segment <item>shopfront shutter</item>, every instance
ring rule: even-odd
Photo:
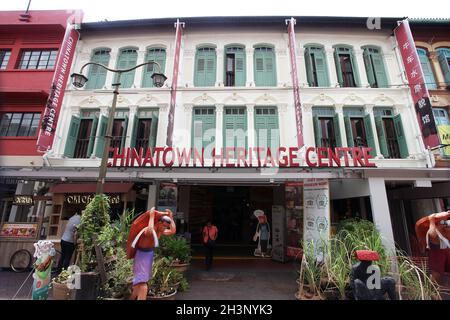
[[[97,144],[94,152],[95,156],[100,158],[103,157],[103,153],[105,144],[105,137],[107,129],[108,117],[101,115],[99,120],[99,124],[97,140]]]
[[[309,86],[312,87],[314,86],[314,80],[312,72],[312,61],[310,53],[310,48],[306,48],[305,51],[304,55],[305,59],[305,63],[307,79]]]
[[[75,116],[72,116],[66,141],[65,149],[64,150],[64,154],[66,157],[73,158],[77,141],[81,121],[79,117]]]
[[[314,50],[314,55],[316,70],[318,86],[321,87],[328,87],[329,85],[329,80],[327,67],[325,55],[323,49],[319,50]]]
[[[426,86],[430,89],[436,89],[436,84],[429,59],[427,55],[427,51],[423,49],[419,48],[418,47],[417,51],[423,72],[424,74]]]
[[[395,130],[400,151],[400,156],[403,158],[407,158],[409,154],[407,146],[406,139],[404,132],[400,114],[397,115],[393,117],[393,118]]]
[[[351,50],[350,53],[350,57],[352,68],[353,73],[355,81],[356,86],[359,87],[360,85],[360,78],[359,74],[358,67],[355,54],[353,50]]]
[[[137,134],[139,123],[139,118],[137,112],[134,116],[133,127],[131,135],[130,144],[130,148],[134,148],[136,146],[136,142]]]
[[[369,84],[371,87],[375,87],[376,83],[375,75],[373,71],[373,67],[371,58],[368,49],[365,49],[363,55],[364,62],[368,80]]]
[[[346,131],[347,143],[348,147],[354,147],[353,135],[351,121],[349,116],[345,114],[344,119],[345,127]]]
[[[123,129],[121,140],[121,150],[123,153],[125,146],[126,140],[128,128],[129,119],[128,115],[126,115],[124,120],[124,124]]]
[[[368,114],[364,116],[364,125],[366,134],[367,146],[373,149],[372,150],[370,153],[371,155],[375,157],[376,156],[375,137],[373,133],[371,122],[371,118],[369,114]]]
[[[92,154],[95,142],[96,132],[97,132],[98,118],[97,116],[94,116],[91,129],[89,142],[87,150],[87,157],[90,157]]]
[[[240,50],[242,51],[236,51],[235,56],[235,86],[245,86],[246,82],[246,67],[245,50]]]
[[[159,112],[157,111],[153,111],[152,114],[151,126],[150,131],[149,143],[149,147],[153,148],[154,147],[156,146],[157,136],[158,127],[159,117]]]
[[[385,67],[382,55],[378,53],[373,53],[371,54],[373,66],[375,71],[375,77],[379,88],[384,88],[388,87],[388,81]]]
[[[334,52],[334,57],[335,61],[336,71],[338,79],[339,85],[342,87],[344,85],[342,71],[340,60],[339,53],[338,49],[336,48]]]
[[[314,133],[316,147],[321,147],[322,145],[322,137],[321,132],[320,121],[318,115],[314,115],[313,117],[313,121]]]
[[[386,136],[385,132],[384,123],[382,117],[378,116],[375,117],[375,122],[376,126],[378,139],[381,153],[385,158],[389,158],[390,157],[388,149]]]
[[[448,86],[450,86],[450,71],[448,59],[450,58],[450,49],[445,49],[447,50],[438,50],[439,53],[438,58],[440,64],[445,80],[445,84]]]
[[[338,113],[335,113],[333,119],[333,123],[335,134],[336,145],[337,147],[341,147],[342,145],[342,141],[341,137],[339,121],[339,117]]]

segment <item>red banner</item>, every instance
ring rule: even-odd
[[[182,34],[182,26],[185,23],[180,23],[178,19],[175,25],[176,25],[176,36],[175,42],[176,42],[174,58],[173,74],[172,78],[171,93],[170,107],[168,117],[167,137],[166,142],[166,146],[172,146],[174,122],[175,111],[177,91],[178,79],[180,59],[180,55]]]
[[[293,86],[294,102],[296,118],[297,142],[299,148],[303,147],[304,143],[302,129],[302,114],[300,98],[299,89],[297,69],[296,47],[295,40],[295,33],[294,31],[295,19],[291,18],[288,23],[288,30],[289,46],[291,66],[291,74]]]
[[[66,85],[68,80],[76,46],[79,38],[79,32],[75,29],[73,25],[69,23],[67,27],[61,47],[59,51],[57,61],[49,95],[44,112],[37,142],[38,152],[45,152],[51,148],[53,141],[60,111],[64,95]]]
[[[419,58],[409,25],[408,20],[403,20],[394,31],[398,46],[402,59],[416,111],[417,118],[422,134],[425,147],[434,147],[439,145],[439,140],[428,91],[427,87],[425,83],[425,79]]]

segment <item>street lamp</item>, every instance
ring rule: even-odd
[[[96,65],[112,72],[117,73],[116,83],[111,84],[114,88],[113,95],[114,93],[113,100],[108,119],[106,135],[105,136],[105,142],[98,179],[97,181],[96,194],[102,194],[107,170],[107,163],[109,156],[109,150],[112,137],[112,129],[115,112],[116,109],[117,97],[119,93],[120,79],[122,73],[128,72],[143,66],[152,64],[157,66],[159,72],[152,74],[151,78],[155,87],[162,87],[167,78],[161,71],[161,67],[160,64],[154,61],[149,61],[127,69],[112,69],[102,64],[93,62],[88,62],[82,66],[79,73],[73,73],[71,76],[73,85],[78,88],[84,87],[88,79],[83,73],[84,68],[89,65]]]

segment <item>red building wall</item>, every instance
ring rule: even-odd
[[[0,117],[7,112],[41,112],[41,120],[50,89],[51,81],[55,70],[19,70],[18,65],[22,50],[31,49],[59,49],[64,36],[67,20],[74,13],[74,11],[57,11],[30,11],[28,16],[23,20],[22,12],[15,11],[5,12],[0,12],[0,50],[5,49],[12,50],[6,70],[0,70]],[[11,155],[41,155],[36,150],[37,133],[32,137],[0,137],[0,156]],[[77,12],[80,17],[83,15]]]

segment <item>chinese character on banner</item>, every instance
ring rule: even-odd
[[[397,42],[401,49],[400,52],[408,81],[416,112],[417,118],[422,135],[425,147],[435,147],[439,145],[439,138],[437,132],[436,124],[432,113],[432,109],[428,91],[426,86],[423,72],[408,22],[407,20],[402,20],[394,31]]]

